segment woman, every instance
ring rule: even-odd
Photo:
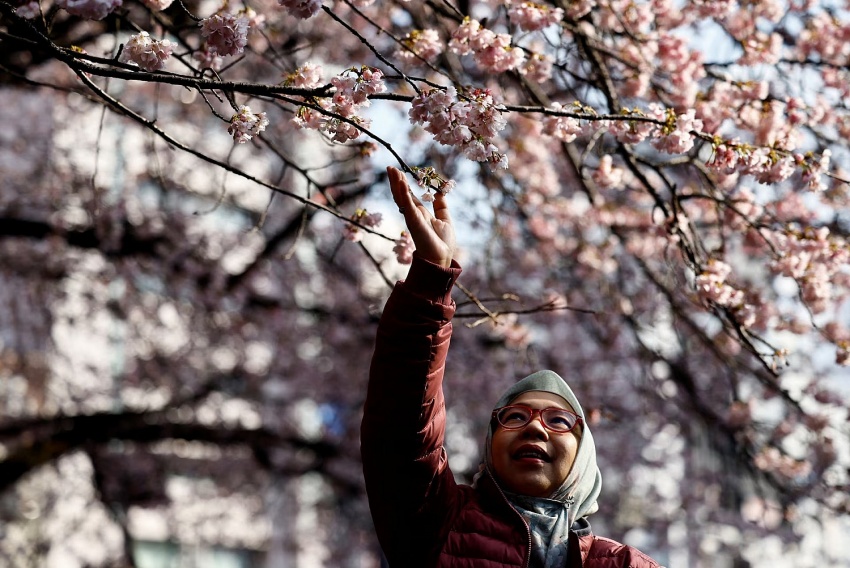
[[[658,567],[654,561],[636,549],[593,535],[586,516],[596,511],[601,484],[593,439],[576,396],[562,379],[553,371],[540,371],[514,384],[496,404],[485,443],[485,463],[473,486],[457,484],[449,468],[444,444],[445,416],[442,381],[455,307],[450,291],[461,270],[453,258],[455,250],[454,231],[444,196],[436,195],[433,215],[412,195],[402,172],[388,167],[391,191],[417,248],[407,279],[397,284],[386,305],[378,329],[361,432],[361,448],[367,492],[378,538],[391,567],[488,568],[580,568]]]

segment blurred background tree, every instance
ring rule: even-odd
[[[848,398],[850,342],[847,158],[850,22],[842,3],[605,1],[560,2],[246,1],[240,3],[91,0],[0,1],[0,429],[0,559],[7,566],[379,566],[380,560],[360,477],[358,429],[377,317],[409,251],[382,170],[397,164],[421,179],[425,193],[454,180],[449,200],[458,228],[464,274],[454,295],[460,307],[447,376],[449,458],[458,477],[468,482],[475,473],[491,405],[510,382],[540,368],[552,368],[570,380],[591,415],[605,481],[600,511],[591,520],[599,532],[641,547],[670,566],[850,566],[840,535],[850,532]]]

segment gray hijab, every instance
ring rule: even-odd
[[[582,418],[581,435],[575,459],[571,469],[561,486],[548,498],[538,498],[504,492],[511,503],[526,520],[532,533],[531,567],[546,568],[565,565],[566,559],[569,530],[575,520],[594,513],[598,508],[597,499],[601,491],[601,473],[597,467],[595,444],[580,403],[566,382],[555,371],[541,370],[523,379],[511,386],[501,397],[494,408],[505,406],[521,394],[531,391],[541,391],[555,394],[566,400],[574,412]],[[485,446],[485,465],[491,476],[498,482],[493,470],[491,448],[494,430],[492,422],[488,429]]]

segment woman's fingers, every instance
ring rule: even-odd
[[[388,167],[387,172],[394,201],[403,213],[408,209],[411,209],[417,205],[413,200],[409,186],[403,172],[393,167]]]
[[[451,224],[451,218],[447,202],[444,194],[440,192],[436,192],[435,198],[433,204],[434,212],[434,216],[438,219],[447,223]]]
[[[404,216],[408,227],[412,228],[410,223],[426,223],[434,217],[429,210],[423,204],[411,191],[404,173],[396,168],[388,167],[387,170],[393,197],[400,211]],[[416,214],[417,210],[422,213],[422,217]]]

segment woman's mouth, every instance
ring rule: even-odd
[[[551,458],[545,450],[536,446],[527,445],[521,447],[513,453],[513,459],[518,460],[533,460],[537,461],[550,462]]]

